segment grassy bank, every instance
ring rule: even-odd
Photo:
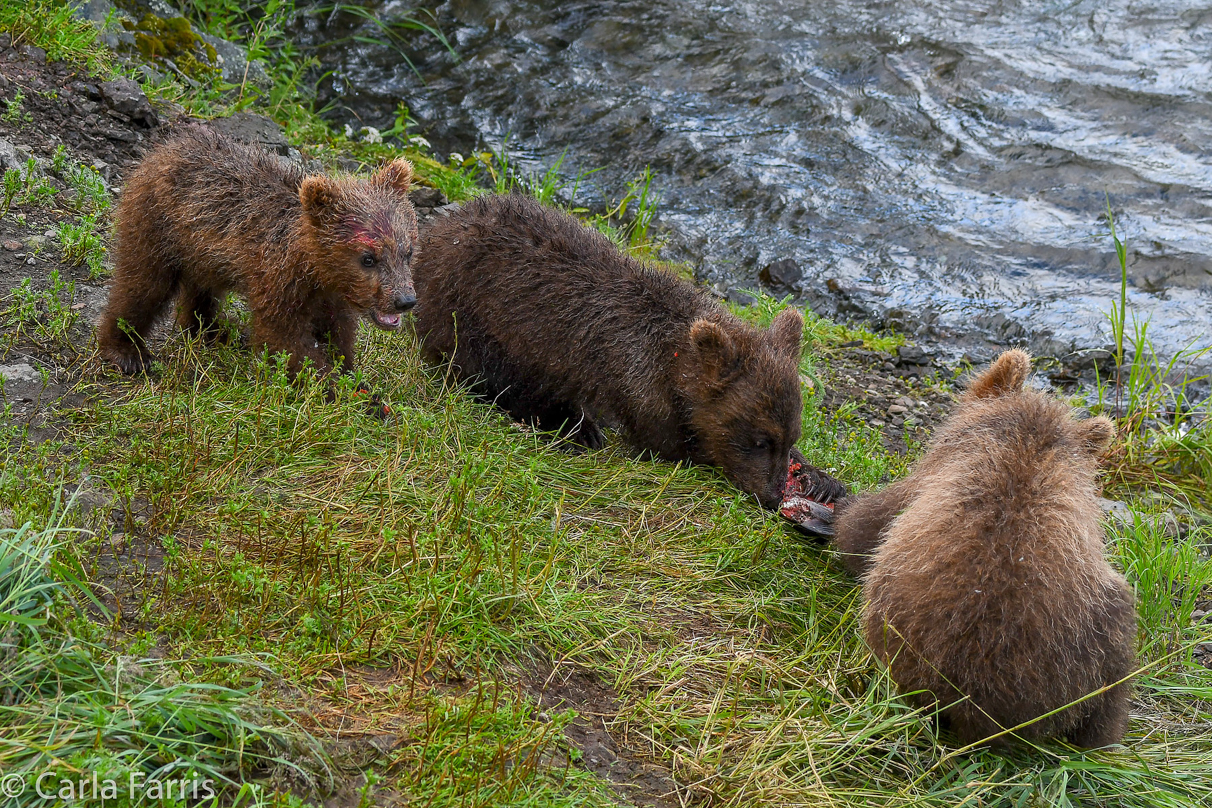
[[[53,293],[66,326],[37,333],[48,351],[83,357],[72,369],[72,393],[47,425],[4,417],[0,506],[24,532],[0,532],[0,556],[21,562],[20,603],[37,602],[39,624],[0,622],[2,688],[10,686],[11,658],[36,660],[41,684],[22,710],[0,713],[0,762],[34,772],[57,758],[73,771],[94,771],[102,760],[153,772],[177,759],[230,779],[221,803],[291,803],[336,793],[341,803],[430,806],[733,805],[945,806],[964,805],[1200,806],[1212,802],[1212,674],[1192,652],[1212,638],[1212,624],[1192,619],[1212,580],[1207,528],[1172,537],[1161,521],[1141,518],[1110,527],[1109,550],[1136,588],[1141,617],[1141,670],[1124,747],[1085,753],[1054,743],[1003,754],[957,748],[900,700],[859,639],[859,592],[821,546],[806,542],[708,470],[634,459],[618,444],[580,455],[504,418],[421,365],[412,336],[364,329],[358,345],[368,383],[392,403],[394,420],[373,422],[347,388],[332,405],[314,380],[291,386],[278,362],[235,348],[212,349],[174,335],[162,349],[154,378],[124,380],[95,363],[71,326],[71,306]],[[298,70],[277,64],[272,91],[162,83],[152,93],[209,115],[240,104],[276,117],[308,156],[376,160],[404,149],[425,179],[454,197],[522,181],[531,193],[556,198],[558,175],[518,179],[499,155],[453,166],[428,159],[416,140],[367,143],[334,130],[308,106]],[[809,316],[802,372],[815,383],[805,397],[802,451],[860,489],[902,474],[908,459],[888,450],[852,406],[825,409],[823,388],[848,341],[886,348],[892,341]],[[619,193],[628,213],[586,217],[638,253],[651,251],[643,181]],[[91,714],[71,719],[76,697],[47,651],[74,642],[94,670],[78,690],[107,694]],[[53,35],[74,43],[61,54],[101,71],[115,68],[80,29],[65,19],[24,35],[43,48]],[[141,740],[130,726],[146,726],[167,698],[188,727]],[[737,314],[765,325],[784,305],[765,297]],[[221,23],[228,34],[252,36],[259,19]],[[125,690],[116,671],[131,657],[144,660]],[[47,742],[52,728],[80,727],[65,748]],[[62,514],[62,490],[78,488],[84,503]],[[14,31],[15,4],[0,0],[0,24]],[[72,579],[88,580],[107,611],[94,606]],[[16,308],[12,322],[32,329],[45,323]],[[1195,491],[1174,474],[1175,491]]]

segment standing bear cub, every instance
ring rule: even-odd
[[[1028,722],[1013,734],[1026,739],[1064,736],[1086,748],[1118,742],[1127,728],[1129,676],[1133,669],[1136,617],[1133,595],[1125,580],[1106,562],[1096,481],[1097,459],[1115,432],[1108,418],[1075,419],[1069,408],[1048,394],[1024,388],[1031,362],[1022,350],[1003,353],[987,372],[977,377],[910,476],[879,493],[853,501],[838,518],[836,543],[853,570],[864,573],[865,638],[877,657],[887,665],[898,687],[920,705],[943,704],[943,719],[963,743],[976,742]]]
[[[262,150],[235,142],[204,126],[192,126],[148,155],[130,178],[116,213],[115,268],[107,307],[97,329],[100,353],[125,373],[142,372],[152,359],[146,341],[157,318],[175,297],[178,325],[191,334],[213,333],[224,294],[234,290],[244,296],[252,316],[252,346],[287,353],[292,378],[309,358],[321,375],[333,370],[330,349],[343,372],[353,370],[358,315],[368,315],[381,329],[396,329],[416,300],[410,269],[417,235],[416,214],[407,196],[412,174],[411,164],[401,159],[387,165],[369,179],[306,176],[301,169]]]
[[[418,297],[416,324],[427,361],[450,360],[453,372],[514,417],[549,431],[559,429],[585,447],[603,446],[602,424],[619,428],[634,447],[673,461],[687,460],[719,467],[733,483],[771,509],[779,504],[788,475],[789,454],[800,435],[802,408],[798,367],[803,318],[790,308],[780,314],[768,330],[757,330],[734,317],[691,284],[621,253],[607,238],[568,215],[517,195],[479,198],[433,226],[423,237],[416,266]],[[844,496],[845,488],[827,477],[823,495]]]

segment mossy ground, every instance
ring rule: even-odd
[[[441,369],[422,366],[413,336],[363,329],[359,349],[364,378],[393,407],[390,421],[369,420],[350,385],[330,404],[315,379],[289,384],[279,359],[167,337],[151,377],[123,379],[94,360],[86,324],[75,322],[30,342],[10,340],[1,364],[30,349],[63,356],[71,392],[36,422],[5,412],[0,503],[15,524],[47,525],[67,492],[81,495],[67,522],[85,528],[59,554],[90,581],[108,612],[60,620],[57,630],[105,643],[112,655],[169,659],[173,675],[246,693],[244,711],[268,703],[299,726],[324,744],[276,755],[315,775],[311,786],[258,763],[227,769],[234,780],[267,784],[224,799],[286,803],[328,795],[344,804],[473,805],[970,805],[1199,806],[1212,802],[1212,673],[1193,656],[1197,644],[1212,641],[1212,624],[1192,619],[1212,579],[1206,528],[1168,537],[1161,523],[1143,519],[1109,530],[1110,552],[1138,591],[1142,667],[1124,747],[1085,753],[1054,743],[1001,754],[954,746],[927,715],[906,708],[858,636],[859,592],[822,547],[805,541],[709,470],[636,458],[618,444],[583,454],[512,422],[452,384]],[[825,406],[819,383],[805,398],[803,452],[860,489],[902,474],[908,457],[888,450],[852,405]],[[299,146],[332,158],[351,149],[370,162],[391,145],[352,143],[304,107],[283,100],[275,112]],[[850,340],[887,349],[888,341],[809,316],[802,371],[810,378],[828,379]],[[0,761],[52,761],[40,738],[6,731]],[[73,738],[77,768],[118,741],[84,725]],[[424,177],[455,194],[468,175],[412,152]],[[738,314],[766,324],[784,304],[765,298]],[[178,748],[167,743],[146,759],[170,759]]]

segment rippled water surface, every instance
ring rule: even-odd
[[[1158,346],[1171,352],[1212,335],[1212,9],[1181,2],[970,2],[938,0],[700,3],[692,0],[588,1],[456,0],[429,6],[458,54],[457,60],[420,35],[404,43],[420,77],[389,47],[361,44],[321,50],[335,76],[327,92],[368,124],[389,125],[396,102],[405,100],[439,151],[498,144],[506,137],[533,168],[552,164],[566,149],[568,173],[604,166],[591,180],[598,193],[610,197],[648,164],[654,168],[672,255],[697,262],[707,280],[753,286],[758,269],[776,259],[795,258],[805,270],[804,289],[821,291],[829,278],[858,289],[863,305],[879,312],[911,311],[941,338],[980,335],[1003,341],[1033,334],[1036,346],[1053,349],[1105,343],[1105,313],[1119,283],[1105,215],[1107,197],[1129,245],[1132,304],[1147,317]],[[352,17],[314,18],[300,34],[313,44],[375,31]],[[409,3],[376,6],[385,19],[409,11]]]

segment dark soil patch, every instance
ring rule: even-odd
[[[574,709],[578,715],[564,730],[569,743],[581,752],[581,758],[575,764],[594,773],[610,782],[619,796],[630,804],[640,806],[678,806],[682,804],[677,795],[687,790],[677,784],[670,769],[629,747],[625,739],[612,732],[611,725],[620,713],[620,695],[589,671],[571,666],[560,666],[553,668],[540,668],[525,675],[522,680],[525,690],[543,711]]]
[[[116,501],[105,492],[93,490],[86,479],[77,500],[83,519],[98,536],[91,569],[87,569],[93,591],[112,616],[114,625],[126,630],[142,627],[141,612],[145,604],[162,594],[165,583],[165,556],[161,538],[150,529],[153,513],[152,505],[144,500],[134,502],[128,507]]]
[[[92,324],[105,303],[104,279],[89,280],[87,268],[63,262],[58,237],[59,224],[78,221],[79,214],[62,209],[71,193],[64,178],[55,175],[49,164],[60,145],[71,161],[94,168],[113,190],[121,186],[122,179],[157,134],[104,105],[98,83],[66,63],[48,63],[38,48],[9,48],[7,35],[0,35],[0,100],[9,113],[0,120],[0,138],[15,147],[6,167],[24,171],[24,161],[31,157],[40,160],[40,179],[58,190],[58,195],[46,204],[15,202],[0,222],[0,310],[12,306],[20,296],[35,296],[34,315],[21,318],[20,327],[6,326],[8,332],[0,345],[0,361],[5,379],[3,403],[12,404],[12,416],[36,428],[30,436],[36,440],[47,437],[50,410],[80,404],[71,394],[85,358],[91,353]],[[42,331],[54,322],[53,304],[69,310],[71,323],[64,336],[52,338]],[[56,273],[63,286],[52,305],[43,296],[49,293]]]
[[[46,62],[44,53],[35,48],[10,48],[7,35],[0,35],[0,93],[6,101],[12,101],[18,92],[22,95],[20,114],[0,123],[0,135],[16,144],[28,144],[30,153],[49,158],[61,142],[76,159],[95,168],[111,186],[120,186],[127,170],[145,151],[153,132],[105,104],[98,81],[64,62]]]

